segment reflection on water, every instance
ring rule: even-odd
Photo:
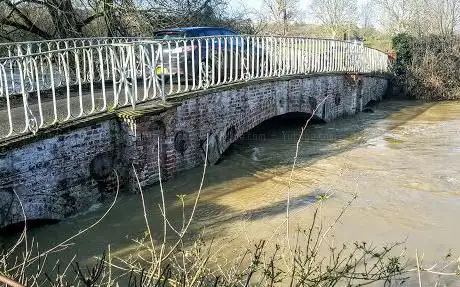
[[[358,198],[335,231],[336,242],[371,241],[376,245],[406,240],[409,254],[415,254],[415,249],[424,250],[425,260],[438,260],[451,249],[460,253],[458,219],[460,215],[460,104],[455,102],[430,104],[397,101],[381,103],[373,113],[364,113],[325,124],[310,125],[301,141],[297,168],[293,176],[292,199],[292,227],[310,225],[313,211],[312,204],[323,194],[333,195],[323,203],[322,217],[334,218],[354,192],[358,191]],[[193,236],[205,229],[204,238],[224,242],[229,245],[228,251],[259,239],[276,238],[283,234],[287,185],[299,130],[305,119],[296,117],[269,121],[248,133],[228,150],[219,164],[208,168],[202,196],[191,231]],[[81,260],[100,254],[109,243],[117,256],[125,256],[133,246],[131,239],[141,236],[144,230],[142,208],[138,195],[123,195],[112,212],[95,230],[78,240],[67,254],[77,253]],[[182,173],[165,184],[168,217],[173,225],[180,226],[182,218],[182,209],[176,196],[184,193],[188,215],[201,180],[201,168]],[[39,228],[31,231],[43,247],[54,244],[95,221],[104,211],[106,204],[97,210],[72,218],[55,225]],[[160,199],[158,187],[151,187],[146,194],[153,232],[161,237],[161,218],[157,207]]]

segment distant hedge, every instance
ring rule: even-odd
[[[415,38],[405,34],[400,34],[393,38],[393,46],[397,53],[397,59],[394,65],[394,72],[400,84],[404,86],[408,95],[416,99],[431,100],[453,100],[460,99],[460,37],[454,36],[447,37],[439,36],[430,36],[419,38]]]

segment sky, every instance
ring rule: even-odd
[[[260,9],[262,5],[263,1],[264,0],[230,0],[230,5],[233,7],[238,7],[242,5],[246,6],[247,8],[254,9]],[[301,0],[299,1],[301,8],[307,9],[311,2],[311,0]],[[357,0],[357,3],[360,4],[366,1],[364,0]]]
[[[235,9],[248,8],[246,9],[260,11],[263,6],[263,4],[262,6],[263,0],[230,0],[230,6]],[[302,0],[298,2],[301,9],[307,9],[310,4],[311,0]]]
[[[263,6],[263,0],[230,0],[230,8],[240,11],[243,9],[248,11],[249,14],[252,11],[261,11]],[[299,0],[299,9],[303,19],[299,19],[308,23],[315,23],[315,20],[313,16],[309,15],[309,7],[311,3],[311,0]],[[357,0],[358,7],[367,0]]]

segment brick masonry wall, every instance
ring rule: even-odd
[[[184,100],[180,105],[160,115],[142,117],[137,119],[137,126],[136,133],[141,137],[152,132],[148,123],[165,121],[160,124],[164,129],[164,141],[161,148],[166,150],[161,156],[161,163],[162,177],[166,179],[181,171],[204,164],[207,136],[209,140],[208,151],[208,159],[210,163],[215,163],[226,149],[241,136],[267,119],[291,112],[303,112],[309,114],[326,98],[324,104],[318,108],[316,116],[326,121],[331,121],[342,116],[354,114],[362,110],[367,103],[382,99],[387,89],[387,79],[379,77],[369,77],[363,76],[355,77],[344,75],[331,75],[327,76],[315,76],[298,79],[284,80],[254,84],[228,91],[221,91]],[[158,164],[152,164],[159,156],[145,151],[145,145],[152,149],[152,142],[144,142],[137,140],[132,140],[133,144],[141,153],[127,152],[136,162],[138,169],[148,171],[140,179],[143,185],[154,184],[158,179]]]
[[[23,221],[22,210],[14,192],[15,191],[21,200],[28,220],[59,220],[76,212],[85,210],[98,201],[107,193],[113,191],[116,187],[116,180],[112,171],[118,163],[119,135],[119,123],[115,120],[102,122],[64,134],[29,144],[0,155],[0,227]]]
[[[14,189],[20,198],[29,220],[40,219],[60,220],[72,214],[85,210],[105,196],[109,196],[116,189],[116,179],[112,170],[118,170],[124,190],[138,191],[137,176],[142,187],[158,183],[160,176],[167,180],[177,173],[200,165],[204,163],[207,137],[209,141],[208,157],[209,163],[215,163],[226,149],[241,136],[267,119],[291,112],[303,112],[309,114],[326,97],[324,104],[318,108],[316,116],[326,121],[359,112],[368,102],[381,100],[387,89],[387,79],[381,77],[336,75],[324,75],[267,82],[251,83],[231,89],[213,92],[185,99],[179,104],[160,112],[150,113],[132,118],[105,120],[93,125],[81,128],[0,153],[0,228],[23,220],[20,206],[15,198]]]

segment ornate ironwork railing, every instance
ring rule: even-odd
[[[219,37],[189,38],[161,41],[148,38],[111,38],[71,39],[24,43],[0,44],[0,95],[0,140],[16,135],[32,133],[52,125],[125,106],[131,106],[153,100],[165,101],[172,95],[228,84],[252,80],[302,74],[343,72],[356,73],[380,73],[388,71],[388,56],[384,53],[353,42],[291,37],[223,36]]]

